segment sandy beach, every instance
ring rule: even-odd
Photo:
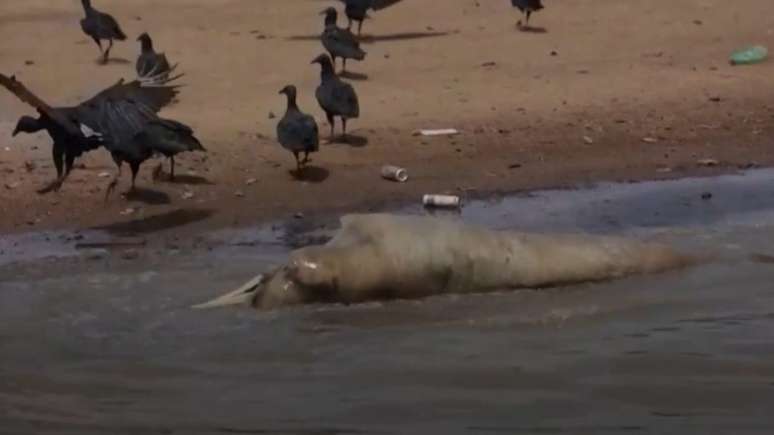
[[[314,115],[326,135],[325,118],[313,97],[320,70],[309,61],[323,50],[317,38],[322,28],[321,10],[331,2],[315,0],[132,1],[102,0],[94,5],[116,16],[130,39],[115,45],[109,66],[97,66],[98,49],[80,30],[81,7],[77,1],[6,0],[0,6],[0,71],[15,76],[52,105],[73,105],[121,79],[133,79],[140,32],[149,31],[159,51],[164,51],[185,73],[178,102],[161,113],[191,125],[210,152],[179,156],[177,183],[152,180],[151,173],[162,160],[147,161],[138,179],[139,194],[127,199],[117,195],[104,203],[104,191],[116,167],[103,149],[86,155],[60,192],[41,196],[34,191],[55,176],[47,134],[10,136],[18,117],[35,112],[3,89],[0,98],[0,231],[7,233],[52,229],[77,229],[135,222],[140,229],[180,233],[252,224],[271,218],[376,208],[396,202],[418,203],[423,193],[453,193],[468,197],[606,180],[643,180],[709,174],[772,164],[773,107],[769,93],[774,62],[744,67],[730,67],[727,56],[736,48],[755,43],[774,46],[774,3],[764,0],[741,0],[729,11],[720,0],[625,2],[618,0],[569,0],[551,3],[530,22],[546,32],[519,32],[514,25],[520,16],[507,1],[453,1],[409,0],[373,14],[364,26],[366,60],[348,65],[361,102],[361,118],[350,122],[351,143],[323,144],[303,182],[292,177],[293,157],[275,142],[275,126],[286,105],[278,91],[288,83],[298,86],[300,108]],[[380,179],[379,168],[386,163],[407,167],[411,179],[402,185]],[[417,128],[459,128],[458,136],[427,138],[412,134]],[[696,162],[703,159],[716,159],[719,165],[705,168]],[[118,190],[129,189],[128,170]]]

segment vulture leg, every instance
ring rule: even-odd
[[[54,163],[57,173],[57,178],[37,190],[37,194],[43,194],[58,190],[67,175],[68,171],[67,172],[63,171],[63,162],[64,152],[62,152],[61,148],[54,146],[52,150],[52,155]]]
[[[363,22],[362,20],[361,20],[358,25],[358,37],[362,36],[361,35],[362,28]]]
[[[110,51],[112,48],[113,44],[113,40],[111,39],[109,39],[109,45],[105,51],[103,59],[103,63],[105,63],[105,65],[108,61]]]
[[[175,170],[174,172],[175,164],[174,156],[171,156],[170,159],[170,168],[171,166],[170,179],[172,181],[174,181],[175,175]]]
[[[332,142],[334,141],[334,137],[335,121],[334,116],[330,113],[326,112],[326,114],[330,127],[330,141]]]
[[[152,178],[154,182],[158,182],[161,178],[161,176],[163,173],[163,163],[160,162],[153,170],[152,173]]]
[[[137,175],[139,171],[140,165],[139,163],[130,163],[130,167],[132,174],[131,187],[129,191],[129,193],[133,193],[135,190],[135,183]]]
[[[299,158],[299,153],[296,151],[294,151],[293,154],[296,161],[296,174],[299,175],[301,171],[301,164]]]
[[[305,151],[303,163],[305,164],[309,162],[310,160],[309,155],[309,151]]]
[[[529,26],[529,20],[531,15],[531,11],[529,10],[526,11],[525,27],[528,28]]]
[[[55,145],[52,150],[52,154],[54,165],[56,169],[57,173],[57,179],[63,175],[63,159],[65,154],[61,148]]]
[[[65,154],[65,167],[64,174],[60,173],[58,174],[58,178],[52,183],[48,187],[54,191],[58,191],[61,187],[64,182],[71,172],[74,164],[75,157],[72,155]],[[61,155],[60,158],[61,161]]]
[[[94,37],[92,38],[97,45],[98,45],[101,56],[103,53],[103,49],[101,43],[101,42],[98,38]]]
[[[343,117],[342,117],[343,135],[342,137],[345,142],[346,142],[347,138],[347,134],[346,129],[347,118]]]
[[[343,60],[343,66],[342,73],[346,73],[346,64],[347,58],[345,57],[341,59]]]
[[[105,197],[105,201],[106,203],[109,197],[115,189],[118,183],[119,178],[121,177],[122,169],[122,162],[116,161],[116,163],[118,167],[118,171],[116,175],[107,187]]]
[[[75,156],[67,154],[65,154],[65,176],[69,175],[70,171],[71,172],[74,165]]]

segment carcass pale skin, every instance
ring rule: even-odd
[[[604,236],[531,234],[508,231],[494,231],[438,218],[379,214],[375,215],[353,215],[342,217],[342,228],[332,240],[325,245],[303,248],[292,252],[286,265],[255,278],[239,289],[200,307],[211,307],[247,302],[260,310],[307,303],[357,303],[376,300],[420,298],[439,294],[484,292],[521,288],[538,288],[614,279],[634,274],[658,272],[693,264],[695,259],[662,245]]]

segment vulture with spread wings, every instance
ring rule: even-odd
[[[126,83],[122,80],[91,98],[74,107],[53,108],[31,92],[17,79],[0,74],[0,84],[24,102],[30,105],[38,111],[38,118],[25,116],[20,119],[13,133],[26,132],[30,133],[46,130],[53,141],[53,156],[58,178],[38,192],[44,193],[59,189],[71,170],[74,159],[86,152],[102,146],[108,150],[118,166],[118,174],[107,189],[106,198],[117,183],[123,162],[128,163],[132,170],[132,188],[140,164],[156,153],[168,154],[170,149],[182,151],[201,147],[190,128],[179,123],[158,118],[157,114],[162,108],[172,102],[177,93],[177,87],[169,85],[146,86],[137,81]],[[61,166],[64,159],[64,172]]]

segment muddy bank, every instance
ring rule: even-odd
[[[429,213],[457,217],[498,229],[518,228],[523,231],[550,231],[558,229],[592,233],[621,232],[665,225],[695,226],[719,223],[727,216],[741,215],[766,216],[774,205],[774,169],[745,170],[737,174],[712,177],[693,177],[676,180],[629,183],[593,183],[593,190],[578,188],[555,190],[538,190],[513,194],[496,194],[477,199],[470,197],[459,211],[425,209],[415,201],[405,206],[399,202],[370,207],[370,210],[417,214]],[[238,226],[193,234],[165,232],[148,225],[147,221],[139,220],[120,225],[76,231],[32,231],[7,235],[0,240],[0,265],[38,261],[57,263],[66,257],[75,262],[110,259],[130,263],[139,258],[161,258],[196,252],[210,252],[225,248],[247,251],[270,248],[283,250],[327,242],[338,226],[340,213],[321,211],[314,214],[292,216],[253,226]]]

